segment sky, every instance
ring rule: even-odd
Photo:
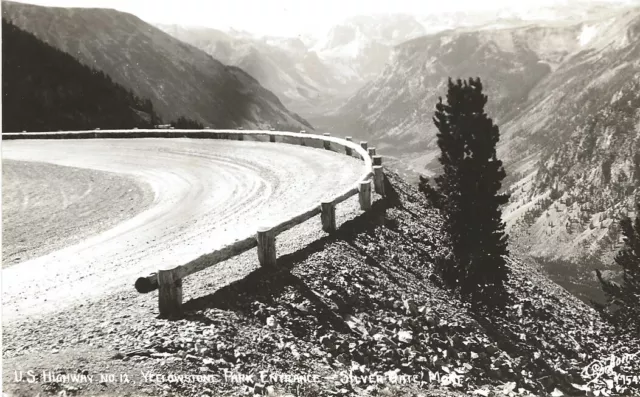
[[[420,16],[434,13],[454,11],[484,11],[518,7],[536,7],[555,4],[571,4],[574,0],[439,0],[227,0],[48,0],[17,0],[21,2],[50,6],[73,7],[93,7],[112,8],[134,14],[148,22],[210,27],[224,30],[232,28],[262,35],[291,36],[307,33],[317,34],[332,25],[351,16],[384,13],[407,13]],[[640,0],[604,0],[611,2],[640,3]]]

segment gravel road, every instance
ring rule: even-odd
[[[3,185],[2,194],[2,214],[4,226],[2,237],[2,266],[7,267],[36,257],[45,255],[59,249],[79,242],[91,236],[107,230],[121,222],[132,217],[146,209],[153,202],[154,194],[148,185],[139,183],[134,179],[121,174],[28,161],[14,161],[5,159],[2,164]]]
[[[136,278],[157,270],[161,266],[178,266],[251,233],[259,226],[273,224],[309,208],[325,197],[339,193],[353,184],[363,172],[362,161],[336,153],[308,147],[260,142],[180,139],[109,139],[105,140],[36,140],[3,142],[3,159],[45,163],[121,174],[139,183],[142,191],[149,189],[153,192],[151,201],[134,200],[147,208],[107,230],[96,233],[85,230],[89,238],[49,253],[3,269],[3,325],[33,319],[99,300],[108,295],[131,290]],[[298,236],[318,235],[319,224],[310,222],[282,235],[277,246],[285,245],[285,251],[294,250]],[[116,181],[95,176],[92,189],[104,189],[105,185]],[[222,266],[238,277],[252,269],[233,269],[232,259]],[[346,212],[358,212],[352,199],[337,216],[344,217]],[[19,218],[15,218],[5,228],[20,228]],[[9,177],[4,189],[21,186]],[[23,211],[28,212],[35,201],[30,199]],[[105,199],[104,212],[110,212],[109,202]],[[49,223],[46,227],[56,229],[56,225]],[[216,286],[226,280],[216,280]],[[60,228],[65,219],[60,218]]]

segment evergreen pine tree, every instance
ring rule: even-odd
[[[620,221],[620,227],[624,237],[624,244],[615,257],[615,263],[622,268],[622,285],[603,278],[600,270],[595,270],[607,299],[606,305],[595,305],[603,315],[622,330],[630,331],[640,336],[640,201],[636,205],[636,217],[634,221],[627,216]]]
[[[448,84],[447,103],[442,103],[442,97],[436,107],[434,122],[438,129],[437,142],[441,150],[439,160],[443,167],[443,173],[435,178],[436,188],[431,187],[425,179],[421,180],[420,188],[441,211],[444,217],[444,227],[450,241],[452,256],[447,260],[438,262],[437,267],[445,282],[452,286],[457,286],[465,294],[487,297],[503,291],[502,287],[507,275],[507,268],[504,257],[508,252],[508,243],[501,217],[500,206],[508,202],[509,195],[500,193],[501,182],[506,175],[501,161],[496,158],[496,145],[499,140],[499,129],[483,110],[488,98],[482,92],[482,84],[479,78],[462,82],[459,78],[455,84],[450,78]]]

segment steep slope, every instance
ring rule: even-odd
[[[286,106],[298,112],[312,112],[314,107],[322,106],[323,102],[344,90],[352,93],[357,87],[346,87],[334,74],[329,65],[320,60],[316,53],[309,50],[301,40],[294,38],[256,37],[239,32],[224,32],[210,28],[184,27],[177,25],[157,25],[160,29],[180,40],[199,48],[225,64],[239,67],[254,77],[264,86],[278,95]]]
[[[32,35],[2,19],[2,114],[2,131],[39,131],[74,130],[99,128],[152,128],[159,120],[149,100],[140,99],[102,73],[81,64],[73,57],[42,42]]]
[[[431,119],[435,103],[445,93],[447,77],[481,76],[490,100],[488,106],[489,113],[500,125],[517,113],[520,107],[525,106],[529,93],[552,69],[549,63],[561,61],[572,49],[573,42],[565,43],[563,36],[572,36],[579,28],[546,28],[487,30],[463,30],[449,31],[416,39],[403,44],[397,47],[392,61],[378,78],[364,87],[339,110],[336,116],[348,119],[349,115],[360,115],[357,121],[361,123],[364,134],[371,135],[372,139],[386,144],[385,149],[402,151],[408,148],[418,151],[434,147],[436,131]],[[540,50],[552,49],[541,55]]]
[[[530,105],[523,114],[506,125],[512,135],[509,152],[523,152],[528,148],[541,148],[538,162],[525,179],[513,187],[513,196],[508,219],[513,226],[512,232],[532,255],[545,258],[549,263],[549,269],[561,278],[573,272],[577,273],[569,282],[586,291],[597,284],[593,271],[594,267],[606,268],[612,261],[612,255],[620,245],[618,223],[621,216],[633,214],[634,202],[640,199],[640,11],[600,24],[593,24],[583,29],[583,40],[591,39],[590,45],[558,68],[553,75],[542,81],[530,95]],[[583,265],[576,269],[567,261]]]
[[[633,196],[638,194],[636,155],[639,151],[640,25],[640,9],[636,8],[615,15],[575,24],[558,23],[506,29],[471,29],[451,31],[416,39],[398,46],[393,61],[378,78],[355,94],[336,115],[346,126],[358,128],[360,136],[376,142],[383,152],[398,156],[412,168],[420,172],[437,171],[436,131],[431,119],[438,96],[446,94],[446,77],[481,76],[489,97],[488,112],[501,128],[500,156],[507,161],[508,180],[513,196],[506,218],[523,252],[549,260],[556,259],[568,260],[574,265],[548,264],[559,281],[570,273],[578,278],[565,285],[593,292],[595,284],[584,286],[599,258],[608,262],[617,245],[616,217],[632,208]]]
[[[83,63],[104,72],[116,82],[130,89],[137,95],[149,98],[163,119],[170,120],[183,116],[217,128],[245,126],[262,128],[271,125],[279,128],[296,130],[310,128],[305,121],[285,108],[277,98],[254,79],[235,69],[224,65],[203,52],[172,37],[132,15],[108,9],[63,8],[43,7],[2,1],[3,16],[22,29],[30,32],[43,41],[74,56]]]

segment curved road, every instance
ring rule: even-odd
[[[40,257],[16,264],[2,271],[3,300],[3,321],[60,310],[69,305],[95,299],[112,292],[133,288],[133,282],[137,277],[156,270],[161,266],[177,266],[217,249],[256,230],[257,226],[273,224],[309,208],[324,198],[341,192],[354,184],[363,172],[362,161],[333,152],[294,145],[255,142],[179,139],[94,139],[88,140],[32,140],[3,142],[3,159],[45,162],[60,165],[125,174],[151,188],[154,195],[152,203],[147,209],[107,230],[74,244]]]

